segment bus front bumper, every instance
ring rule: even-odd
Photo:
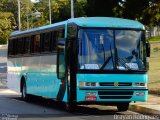
[[[98,88],[96,89],[90,88],[86,88],[82,87],[84,88],[80,88],[76,91],[78,92],[77,97],[77,103],[82,103],[91,104],[89,103],[98,104],[105,104],[109,103],[109,104],[113,103],[114,105],[114,103],[129,102],[136,101],[134,102],[138,101],[143,102],[147,101],[148,95],[148,89],[102,89]]]

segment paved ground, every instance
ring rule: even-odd
[[[5,88],[6,86],[6,79],[7,65],[7,45],[0,45],[0,88]]]
[[[132,103],[130,107],[130,110],[137,111],[144,114],[145,113],[146,114],[159,115],[160,118],[160,95],[153,95],[149,94],[148,99],[148,101],[146,102],[142,102]]]
[[[16,117],[19,120],[23,119],[24,120],[48,120],[52,119],[61,120],[97,120],[97,119],[101,120],[105,120],[110,119],[108,120],[119,119],[117,120],[121,119],[119,117],[123,115],[129,115],[133,117],[134,115],[138,115],[141,116],[141,115],[135,112],[130,111],[124,112],[117,112],[117,109],[114,107],[105,106],[101,107],[91,106],[89,107],[85,106],[81,106],[77,107],[77,111],[76,109],[74,113],[69,113],[64,110],[64,106],[63,104],[55,103],[52,101],[47,100],[38,98],[31,100],[33,101],[27,102],[26,102],[20,99],[20,95],[14,92],[7,89],[0,89],[0,119],[3,118],[3,119],[8,117],[15,118],[15,120],[17,120]],[[100,108],[102,109],[97,109]]]

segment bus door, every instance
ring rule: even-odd
[[[77,94],[76,91],[77,82],[76,81],[77,65],[77,50],[78,46],[77,45],[77,41],[75,37],[67,39],[66,52],[66,62],[67,66],[68,78],[68,102],[70,102],[72,104],[76,103]]]
[[[65,54],[65,39],[63,38],[57,41],[59,41],[58,43],[57,58],[57,77],[60,81],[58,82],[60,82],[59,86],[60,84],[57,96],[57,100],[62,101],[66,90],[66,76],[65,78],[66,74],[66,69]]]

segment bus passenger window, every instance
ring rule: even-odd
[[[52,52],[56,52],[56,31],[52,31],[51,34],[51,40],[50,43],[51,41],[50,49]]]
[[[39,34],[37,35],[32,36],[32,45],[33,49],[32,52],[35,53],[39,53],[40,51],[40,35]]]
[[[26,54],[30,54],[30,39],[32,38],[28,37],[25,37],[27,38],[24,38],[25,43],[24,52]]]
[[[8,55],[10,56],[14,54],[13,49],[14,51],[13,46],[13,40],[9,40],[8,47]]]
[[[58,43],[58,41],[60,38],[64,38],[65,36],[64,37],[65,30],[63,29],[58,29],[60,30],[56,31],[56,43]]]
[[[17,55],[17,39],[13,39],[13,55]]]
[[[68,26],[67,33],[67,38],[76,37],[77,35],[77,27],[72,25],[73,26]]]
[[[19,39],[17,39],[17,53],[19,54],[23,54],[23,39],[21,38]]]
[[[42,45],[42,50],[40,51],[45,52],[49,52],[50,50],[50,33],[48,32],[49,33],[45,33],[41,34],[41,45],[42,43],[41,47]]]

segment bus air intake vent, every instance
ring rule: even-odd
[[[114,82],[100,82],[100,84],[99,82],[100,86],[114,86]],[[120,82],[119,81],[118,86],[132,86],[132,83],[130,82]]]
[[[99,98],[102,99],[130,99],[132,97],[133,93],[133,91],[98,91]]]

